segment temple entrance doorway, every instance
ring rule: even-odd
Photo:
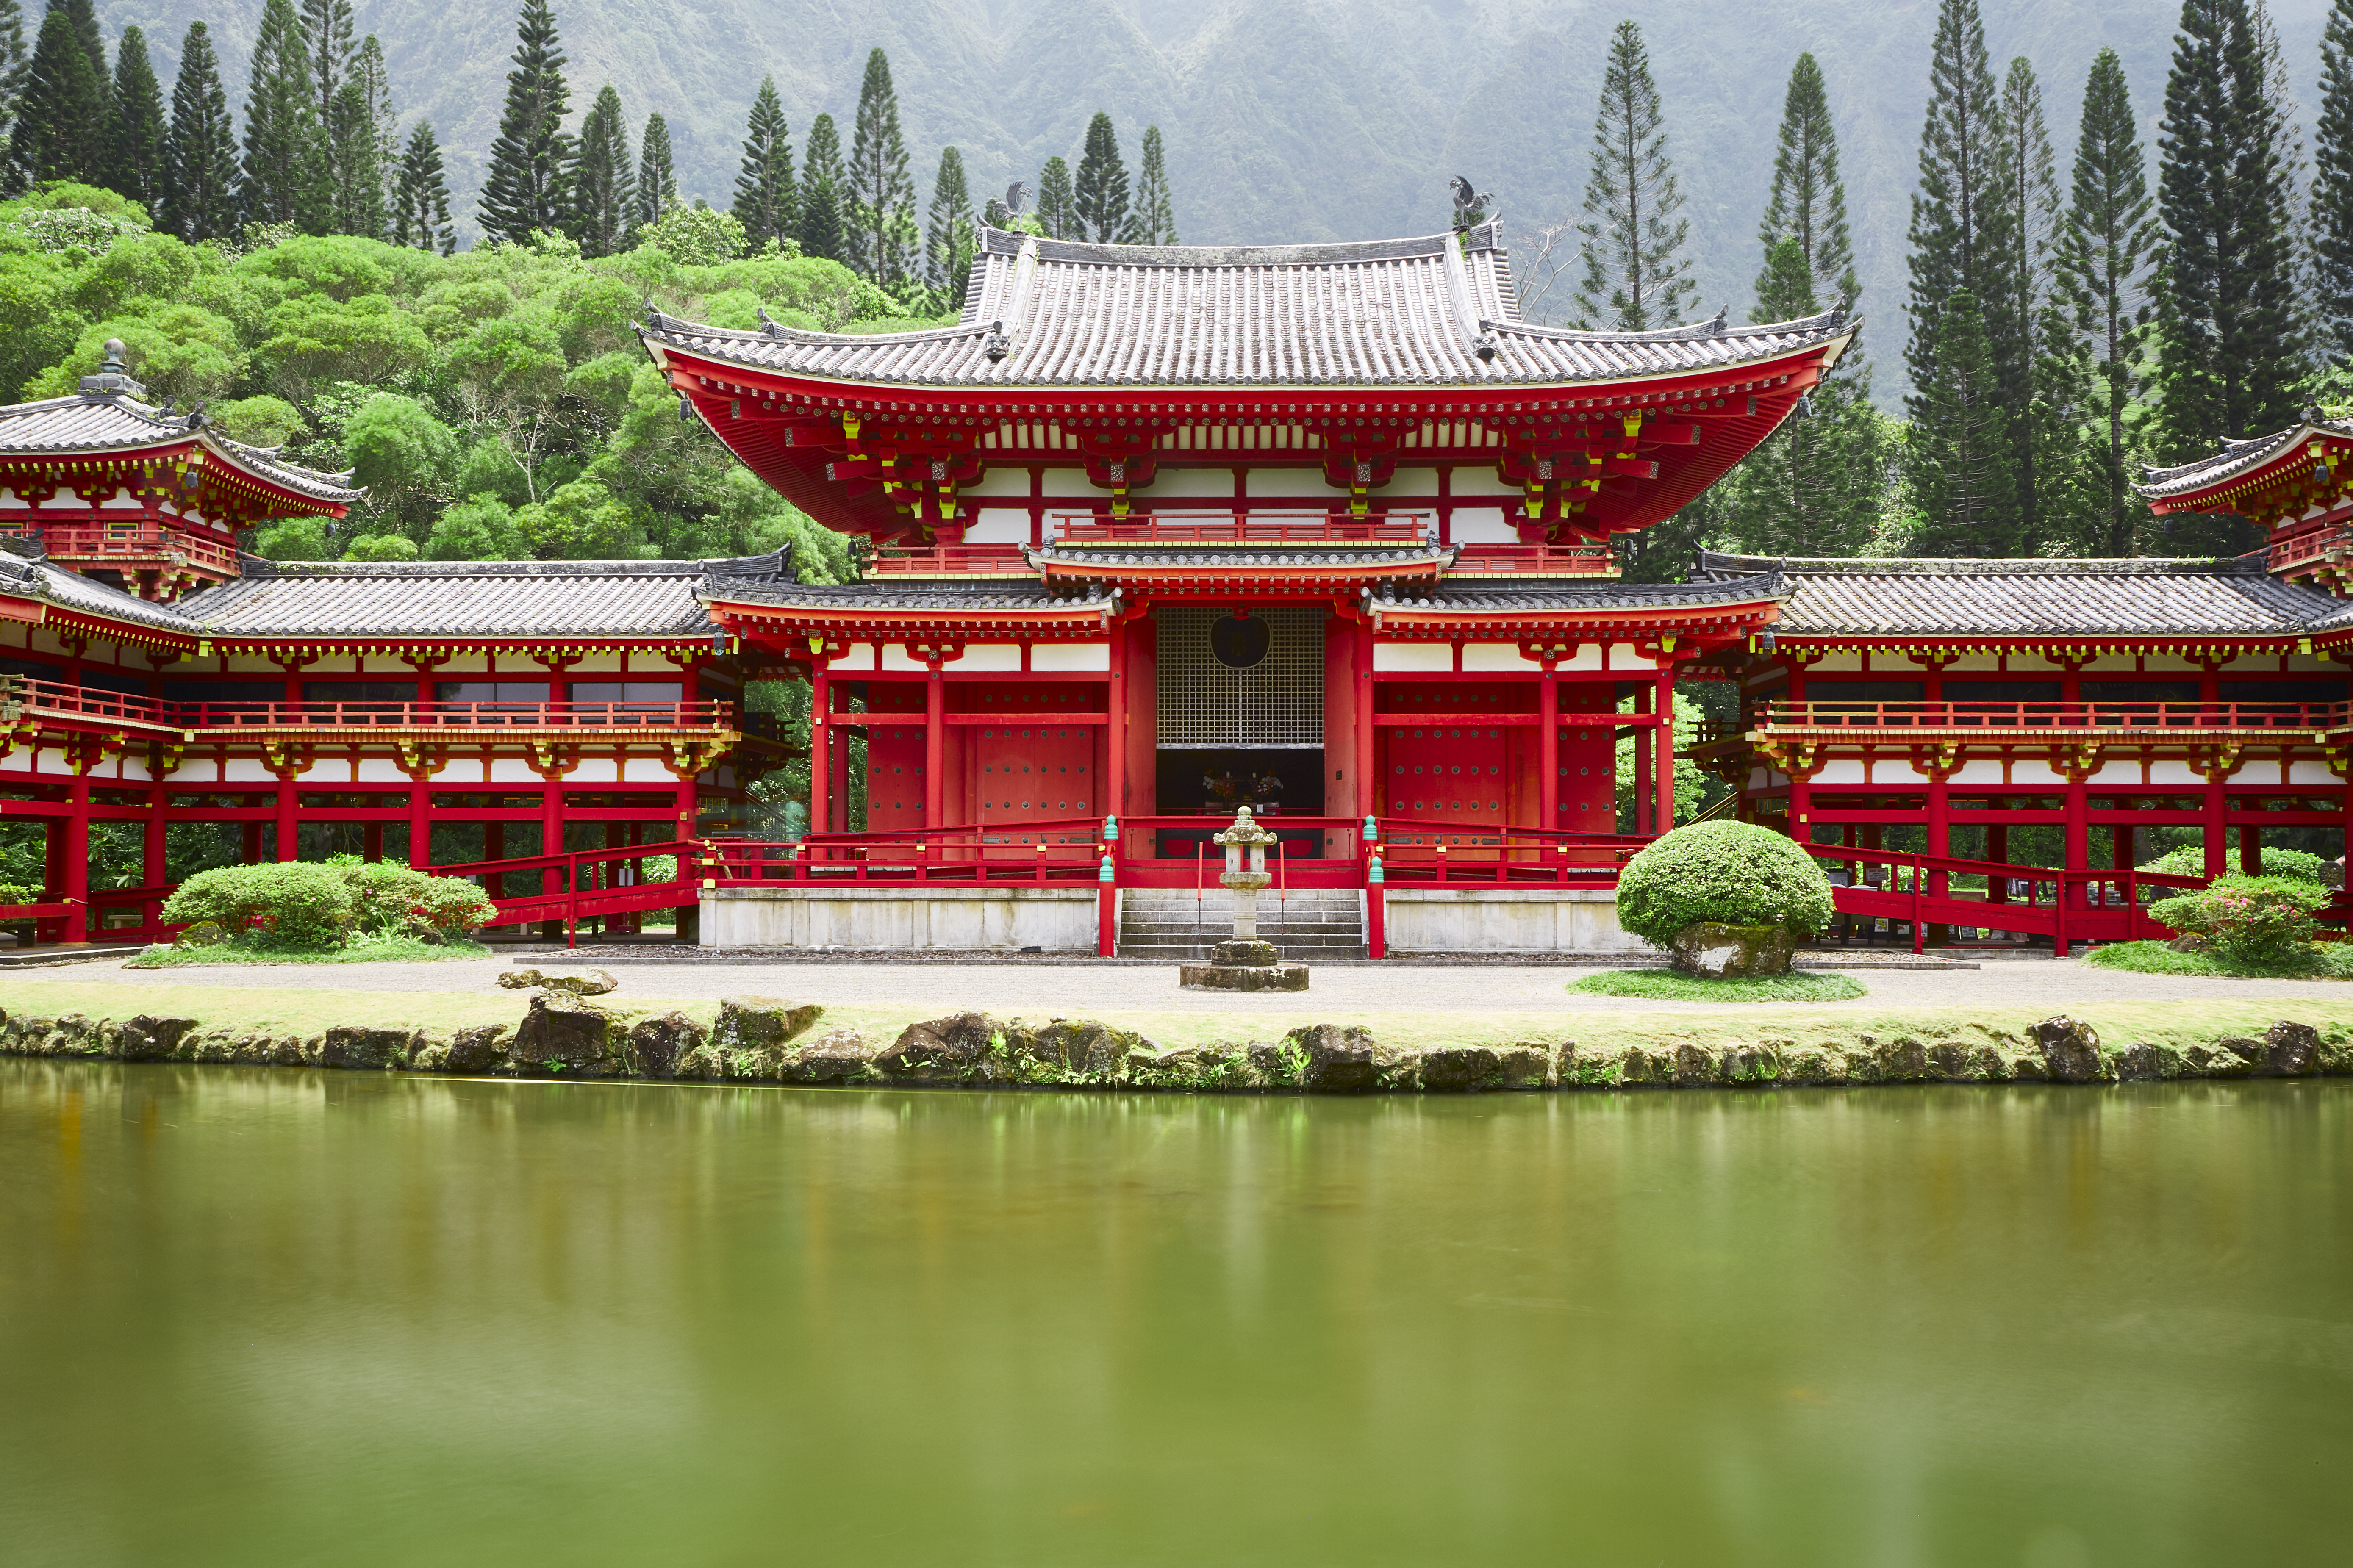
[[[1159,854],[1189,855],[1244,803],[1281,832],[1282,816],[1316,816],[1324,811],[1324,619],[1322,608],[1199,605],[1156,608],[1155,810],[1160,816],[1198,816],[1205,819],[1203,830],[1163,829]],[[1315,829],[1285,837],[1287,855],[1314,856],[1322,844]]]

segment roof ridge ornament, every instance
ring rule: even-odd
[[[784,335],[786,329],[768,316],[763,304],[755,303],[755,311],[762,333],[772,339],[778,339]]]
[[[103,345],[104,355],[98,375],[79,378],[79,389],[85,396],[114,398],[126,395],[143,400],[148,390],[127,373],[128,345],[120,338],[110,338]]]

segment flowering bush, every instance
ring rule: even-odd
[[[2313,914],[2329,900],[2329,892],[2319,884],[2296,878],[2223,876],[2204,889],[2158,900],[2148,907],[2151,917],[2181,934],[2205,938],[2221,956],[2243,964],[2274,965],[2301,957],[2318,930]]]

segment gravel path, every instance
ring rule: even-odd
[[[1292,1015],[1322,1003],[1338,1013],[1711,1011],[1722,1005],[1610,998],[1570,994],[1565,986],[1587,972],[1558,967],[1351,965],[1317,970],[1309,994],[1237,994],[1187,992],[1176,985],[1175,967],[944,965],[635,963],[615,968],[622,999],[693,1000],[747,994],[779,995],[833,1004],[1076,1016],[1111,1009]],[[2072,961],[1993,962],[1978,970],[1853,972],[1870,994],[1851,1003],[1790,1005],[1847,1007],[2000,1005],[2057,1011],[2089,1003],[2291,998],[2353,1002],[2353,988],[2328,982],[2223,980],[2143,975],[2087,967]],[[505,961],[248,967],[131,971],[115,964],[84,964],[0,974],[0,1005],[38,1005],[26,994],[47,983],[453,993],[490,993]]]

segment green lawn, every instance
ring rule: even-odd
[[[1701,978],[1662,970],[1635,970],[1598,973],[1569,984],[1566,989],[1577,993],[1642,999],[1740,1004],[1830,1002],[1851,1000],[1867,994],[1868,988],[1849,974],[1797,973],[1757,978]]]

